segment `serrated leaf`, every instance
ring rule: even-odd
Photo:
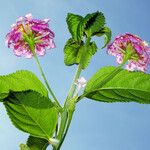
[[[87,48],[83,47],[82,51],[84,51],[80,59],[81,68],[84,69],[87,67],[90,61],[92,56],[97,52],[97,47],[95,42],[91,42],[88,46]]]
[[[78,30],[79,23],[82,21],[83,17],[79,15],[71,14],[73,13],[68,13],[66,20],[68,27],[69,30],[72,36],[72,38],[76,41],[81,41],[82,35],[80,35],[80,32]]]
[[[88,65],[92,56],[94,55],[97,50],[97,46],[96,46],[95,42],[91,42],[88,47],[84,48],[86,47],[82,45],[80,45],[74,40],[73,39],[69,39],[66,44],[64,48],[64,61],[67,66],[73,65],[75,64],[79,64],[79,62],[82,67],[82,69],[85,69]]]
[[[15,126],[16,127],[22,131],[26,132],[36,137],[39,137],[48,140],[53,134],[56,127],[57,122],[58,118],[58,113],[53,104],[47,97],[44,97],[40,94],[36,92],[30,91],[25,91],[27,92],[11,93],[10,93],[9,97],[6,98],[4,102],[5,107],[10,118],[12,122]]]
[[[37,77],[31,72],[30,71],[22,70],[23,71],[18,71],[14,73],[8,75],[0,76],[0,101],[1,101],[8,96],[10,91],[17,92],[25,91],[30,90],[36,91],[37,92],[44,96],[47,96],[48,94],[48,93],[45,87]]]
[[[30,150],[30,149],[27,145],[23,144],[20,144],[20,150]]]
[[[89,37],[94,34],[94,33],[99,31],[104,27],[105,23],[105,18],[102,12],[98,12],[98,11],[96,12],[91,14],[87,14],[84,19],[83,22],[83,27],[85,30],[86,35]]]
[[[81,50],[80,52],[81,45],[77,44],[79,43],[77,42],[73,39],[72,38],[68,40],[64,48],[64,61],[67,66],[73,65],[74,64],[78,64],[80,60]]]
[[[30,149],[31,150],[46,150],[46,149],[49,144],[49,142],[47,140],[35,137],[31,136],[29,136],[27,143],[27,144]]]
[[[107,45],[111,40],[112,33],[110,29],[111,28],[105,27],[104,28],[97,32],[92,35],[95,35],[99,37],[104,36],[104,46],[101,48],[105,48]]]
[[[130,72],[124,69],[119,69],[115,76],[112,78],[108,78],[109,75],[113,73],[116,68],[117,67],[105,67],[101,69],[88,81],[88,82],[84,92],[87,98],[103,102],[135,102],[147,104],[150,104],[150,85],[149,80],[150,82],[150,76],[149,74],[145,74],[141,72]],[[103,85],[101,84],[106,78],[107,76],[107,83],[106,81]]]

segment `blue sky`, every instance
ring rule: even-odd
[[[65,18],[68,12],[76,13],[82,15],[94,12],[98,10],[103,12],[106,17],[107,25],[112,29],[113,37],[121,33],[130,32],[138,35],[146,41],[150,42],[150,21],[149,17],[150,11],[149,7],[150,5],[150,0],[110,0],[112,1],[104,0],[67,0],[42,0],[44,1],[36,0],[6,0],[1,1],[0,10],[0,74],[6,74],[22,69],[27,69],[33,71],[42,80],[38,70],[33,60],[29,60],[24,58],[18,58],[12,54],[12,50],[8,49],[5,45],[4,39],[6,34],[9,30],[11,24],[14,23],[17,17],[31,12],[36,18],[51,18],[50,26],[56,34],[55,41],[57,47],[53,50],[47,51],[47,55],[39,59],[40,60],[48,79],[61,103],[65,97],[71,83],[73,75],[75,71],[75,67],[66,67],[63,62],[63,48],[66,41],[70,36],[66,25]],[[119,103],[111,104],[101,103],[85,99],[78,104],[76,110],[69,132],[62,148],[62,150],[119,150],[146,150],[150,149],[150,141],[149,143],[150,135],[150,105],[143,105],[132,103],[123,104]],[[10,121],[2,104],[0,104],[0,140],[1,150],[19,150],[18,145],[26,141],[28,135],[14,128]],[[98,52],[91,61],[90,66],[81,74],[88,79],[100,68],[107,65],[116,65],[114,57],[106,55],[106,49],[105,49]],[[98,46],[102,46],[103,39],[96,39]]]

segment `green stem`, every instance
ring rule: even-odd
[[[68,101],[73,97],[76,87],[75,83],[79,77],[81,73],[82,69],[80,65],[81,64],[79,64],[76,71],[75,76],[74,76],[72,84],[67,97],[64,105],[64,110],[62,114],[61,115],[61,122],[58,134],[57,139],[60,140],[60,141],[56,149],[57,150],[59,150],[64,140],[66,135],[64,134],[66,134],[66,130],[64,130],[68,127],[69,129],[68,124],[68,122],[70,126],[71,119],[69,119],[68,114],[69,116],[67,109]]]
[[[61,140],[62,137],[66,126],[66,124],[68,117],[68,113],[65,107],[64,110],[61,115],[61,123],[59,129],[59,131],[57,137],[58,140]]]
[[[57,99],[50,87],[50,85],[49,85],[45,75],[43,71],[37,56],[35,52],[35,42],[34,37],[30,37],[32,38],[28,37],[25,33],[24,38],[29,45],[29,47],[30,47],[34,57],[37,65],[42,76],[46,85],[48,90],[53,98],[55,102],[57,107],[58,107],[59,110],[62,110],[62,108]]]
[[[71,87],[69,91],[69,93],[67,97],[68,100],[72,98],[74,94],[76,87],[75,83],[79,77],[81,73],[82,69],[80,64],[79,64],[76,71],[73,81]]]
[[[34,57],[37,65],[43,78],[48,90],[49,90],[49,91],[55,102],[57,107],[60,109],[62,109],[62,108],[57,99],[50,87],[50,85],[49,85],[45,75],[43,71],[39,61],[35,53],[34,56]]]
[[[68,118],[68,120],[65,132],[56,150],[60,150],[61,147],[63,143],[68,131],[72,120],[73,112],[70,112]]]
[[[56,146],[56,150],[60,150],[61,146],[63,143],[69,128],[72,118],[75,106],[75,101],[73,101],[73,108],[74,109],[69,110],[71,109],[68,107],[71,107],[72,108],[72,106],[69,105],[72,105],[72,103],[70,103],[71,101],[74,97],[74,95],[76,88],[75,81],[76,83],[77,79],[79,79],[82,69],[82,64],[78,63],[80,64],[78,66],[74,77],[69,91],[64,105],[64,110],[63,114],[64,113],[61,117],[61,122],[60,127],[57,138],[59,139],[57,140],[61,140],[60,141],[57,147]],[[90,39],[91,39],[90,37],[86,39],[85,50],[85,52],[87,48],[90,43]],[[84,57],[83,55],[82,57]],[[55,150],[54,148],[53,150]]]
[[[69,93],[66,100],[65,105],[67,101],[71,99],[74,95],[76,88],[76,87],[75,83],[80,76],[82,70],[82,66],[79,62],[79,64],[76,71],[72,84],[70,89],[68,93]],[[86,40],[85,47],[85,51],[86,51],[88,46],[90,43],[91,38],[89,36]],[[82,57],[86,57],[84,56],[81,57],[82,60]]]

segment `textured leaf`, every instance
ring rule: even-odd
[[[105,18],[103,14],[104,13],[98,12],[94,12],[96,13],[88,14],[86,15],[83,21],[83,27],[85,30],[86,35],[89,37],[96,32],[100,31],[104,26],[105,24]]]
[[[116,68],[114,67],[105,67],[101,69],[88,81],[88,82],[84,92],[85,92],[86,97],[91,99],[103,102],[135,102],[149,104],[150,102],[150,76],[149,74],[145,74],[141,72],[130,72],[126,70],[122,69],[119,69],[115,76],[112,77],[114,78],[109,78],[110,74],[112,74]],[[107,79],[107,80],[104,79],[108,78]]]
[[[97,47],[95,42],[91,42],[89,46],[87,48],[83,47],[82,50],[83,51],[84,51],[81,57],[80,62],[82,69],[85,69],[88,65],[90,61],[92,56],[97,52]]]
[[[20,150],[30,150],[30,149],[27,145],[23,144],[20,144]]]
[[[39,79],[31,72],[29,71],[21,70],[23,71],[18,71],[14,73],[8,75],[0,76],[0,101],[1,101],[6,97],[8,96],[10,91],[17,92],[25,91],[30,90],[36,91],[37,92],[44,96],[47,96],[48,94],[46,89]]]
[[[35,137],[31,136],[29,136],[27,143],[27,144],[30,149],[31,150],[46,150],[46,149],[49,144],[49,142],[47,140]]]
[[[86,34],[89,37],[95,33],[100,31],[103,27],[104,29],[105,22],[105,18],[102,12],[98,12],[98,11],[96,12],[91,14],[87,14],[84,18],[82,16],[73,14],[72,13],[68,13],[66,20],[67,22],[68,28],[71,34],[73,39],[76,41],[81,41],[82,37],[82,36]]]
[[[89,63],[92,56],[93,55],[94,55],[97,50],[97,46],[96,46],[95,42],[91,42],[87,48],[84,47],[86,46],[80,45],[75,41],[73,39],[69,39],[66,44],[64,48],[64,55],[65,53],[64,61],[67,66],[73,65],[74,64],[78,64],[80,63],[82,67],[82,69],[84,69],[88,66],[88,62]]]
[[[67,66],[73,65],[74,64],[78,64],[80,61],[80,59],[82,52],[80,49],[81,49],[81,45],[77,44],[79,43],[77,42],[73,39],[69,39],[66,44],[64,48],[64,61]]]
[[[94,35],[98,36],[99,37],[104,36],[105,41],[104,42],[104,46],[101,48],[105,48],[110,41],[111,41],[111,37],[112,35],[111,31],[108,27],[104,27],[104,28],[100,30],[100,31],[93,34]]]
[[[71,14],[73,13],[68,13],[66,21],[67,21],[68,28],[71,34],[73,39],[76,41],[81,40],[81,37],[83,36],[81,36],[79,31],[78,30],[79,23],[82,21],[83,17],[79,15]]]
[[[25,132],[29,133],[34,136],[37,137],[43,138],[48,140],[53,134],[54,130],[55,130],[58,118],[58,116],[57,112],[52,103],[47,97],[44,97],[40,94],[36,92],[30,91],[26,91],[28,92],[10,93],[9,97],[8,97],[4,100],[4,104],[6,108],[8,114],[13,124],[19,129]]]

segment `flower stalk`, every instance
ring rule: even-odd
[[[57,99],[55,95],[50,87],[50,86],[47,80],[42,68],[39,61],[37,56],[36,55],[35,53],[34,56],[36,63],[43,78],[48,90],[53,98],[58,109],[60,112],[62,109],[62,108]]]
[[[76,96],[74,95],[77,87],[76,83],[79,78],[82,71],[82,65],[80,62],[77,67],[77,69],[74,76],[70,89],[67,96],[66,100],[64,104],[63,112],[61,116],[61,121],[60,128],[58,134],[57,139],[61,141],[59,143],[56,148],[55,146],[53,149],[54,150],[60,150],[60,148],[63,143],[70,126],[72,119],[74,111],[76,106],[76,102],[78,98],[77,94]],[[88,46],[90,43],[91,38],[89,36],[86,40],[85,45],[85,51],[86,51]]]

